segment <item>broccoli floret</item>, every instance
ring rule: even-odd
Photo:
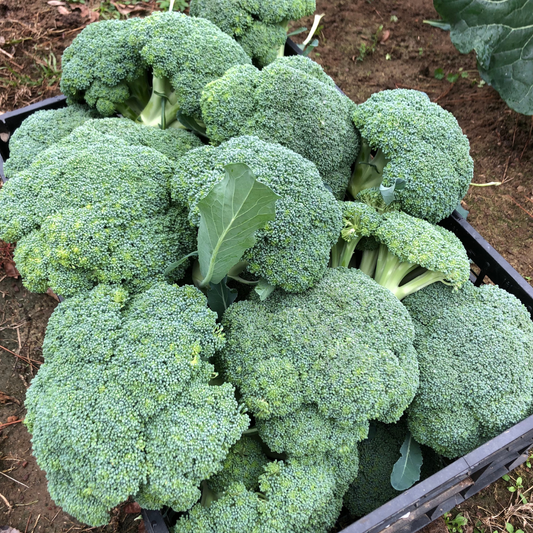
[[[39,154],[31,166],[8,181],[0,192],[0,216],[1,238],[8,242],[18,241],[15,260],[28,288],[42,293],[50,286],[56,293],[68,296],[101,282],[114,283],[125,282],[129,288],[140,290],[155,280],[164,280],[164,269],[178,256],[185,255],[195,249],[196,231],[188,222],[186,208],[179,204],[170,205],[168,181],[174,170],[174,163],[158,151],[141,146],[131,146],[119,139],[106,136],[98,142],[86,143],[69,138]],[[173,273],[176,279],[182,278],[186,267],[185,263]]]
[[[70,143],[74,141],[80,146],[87,146],[96,141],[100,141],[103,135],[121,139],[129,145],[145,146],[156,150],[173,160],[177,160],[191,149],[203,146],[203,144],[197,136],[187,130],[171,128],[167,129],[154,128],[119,118],[103,118],[105,119],[89,120],[79,127],[75,129],[66,141]]]
[[[469,143],[453,115],[430,101],[426,94],[415,90],[397,89],[383,91],[373,94],[367,101],[356,107],[353,119],[363,138],[363,145],[348,190],[354,199],[362,189],[380,186],[392,187],[398,178],[405,181],[405,189],[395,189],[395,196],[401,204],[401,209],[414,216],[436,223],[450,215],[465,195],[473,177],[473,161],[469,154]],[[370,150],[375,152],[373,159]]]
[[[252,59],[255,65],[261,68],[266,66],[277,58],[283,56],[289,22],[313,14],[316,8],[316,0],[274,0],[267,2],[258,2],[254,0],[242,0],[238,2],[231,0],[219,0],[215,2],[208,0],[190,0],[190,15],[196,17],[202,17],[209,20],[215,24],[223,31],[235,39]]]
[[[63,70],[61,88],[70,103],[84,101],[104,116],[110,116],[117,113],[150,126],[159,126],[164,129],[175,123],[178,110],[190,116],[200,116],[199,98],[201,90],[205,84],[223,75],[227,69],[238,64],[250,64],[250,59],[241,47],[232,39],[209,21],[186,16],[178,12],[164,13],[157,12],[143,19],[112,20],[93,23],[86,27],[66,50],[63,56]]]
[[[179,160],[176,173],[171,182],[173,200],[189,205],[191,224],[199,225],[198,202],[207,195],[213,186],[224,178],[224,167],[231,163],[243,163],[249,166],[259,182],[268,186],[282,198],[276,201],[276,218],[256,233],[257,243],[244,253],[243,260],[247,262],[248,271],[265,279],[272,285],[279,286],[291,292],[303,291],[321,279],[327,267],[331,247],[335,241],[341,225],[341,213],[333,196],[324,186],[314,165],[299,155],[279,145],[262,141],[258,137],[236,137],[218,147],[208,146],[192,150]]]
[[[386,422],[394,422],[399,419],[413,398],[418,385],[417,357],[412,344],[414,331],[407,311],[393,295],[359,270],[341,268],[328,270],[320,283],[302,294],[293,295],[278,289],[263,303],[257,298],[235,303],[226,310],[222,321],[226,334],[227,342],[219,357],[225,378],[238,387],[244,404],[255,417],[261,437],[273,450],[298,455],[350,447],[352,441],[366,438],[369,420],[377,419]],[[348,428],[355,432],[355,437],[349,435]],[[273,428],[267,426],[272,420]]]
[[[193,286],[178,287],[159,283],[144,293],[131,297],[120,287],[102,285],[68,299],[55,310],[49,322],[43,348],[45,361],[27,393],[26,404],[28,412],[25,422],[33,436],[33,450],[40,467],[46,471],[50,495],[65,511],[86,523],[96,526],[108,523],[109,510],[131,496],[143,506],[154,510],[168,504],[177,510],[187,510],[199,499],[199,483],[219,470],[229,450],[249,424],[249,419],[236,402],[234,388],[229,384],[209,385],[215,368],[207,360],[224,344],[224,336],[216,321],[216,314],[206,307],[206,298]]]
[[[359,150],[359,137],[351,119],[355,104],[337,90],[334,83],[316,63],[305,57],[296,56],[279,59],[261,71],[251,66],[241,65],[228,70],[224,76],[204,87],[201,100],[202,114],[208,136],[212,142],[219,143],[240,135],[254,135],[266,141],[279,143],[315,163],[325,184],[329,186],[336,197],[343,200],[351,173],[351,169]]]
[[[458,288],[468,281],[470,273],[470,263],[464,247],[459,239],[451,232],[421,219],[413,217],[404,212],[392,211],[380,213],[370,206],[359,202],[340,202],[343,206],[344,224],[340,239],[332,250],[332,266],[349,266],[359,242],[364,238],[371,238],[379,242],[379,248],[375,248],[372,241],[364,248],[359,268],[372,277],[381,285],[387,288],[401,300],[407,296],[433,283],[442,282]]]
[[[15,131],[9,141],[10,156],[4,165],[5,177],[10,178],[30,165],[38,154],[68,135],[76,128],[96,116],[95,112],[81,105],[74,105],[55,110],[40,110],[28,116]]]
[[[260,442],[249,436],[243,436],[230,450],[224,461],[222,470],[211,477],[208,482],[209,488],[216,493],[221,493],[233,484],[238,482],[243,483],[247,490],[255,491],[259,486],[259,476],[263,474],[264,468],[269,461],[268,457],[263,453],[262,447]]]
[[[322,457],[315,459],[290,459],[286,461],[272,461],[264,467],[264,472],[259,478],[259,492],[248,491],[243,483],[235,483],[230,486],[207,506],[198,504],[191,509],[188,514],[179,519],[174,529],[174,533],[246,533],[253,531],[260,533],[327,533],[335,524],[342,506],[342,496],[339,492],[346,489],[337,479],[340,464]],[[357,456],[355,452],[352,463],[357,468]],[[350,474],[355,475],[353,465]]]
[[[415,327],[415,342],[420,364],[420,387],[408,413],[409,429],[416,440],[431,447],[444,456],[451,458],[462,456],[531,414],[533,403],[532,381],[533,377],[533,324],[526,309],[514,296],[495,286],[488,285],[477,287],[468,282],[458,292],[441,284],[432,285],[405,299],[404,303],[412,316]]]

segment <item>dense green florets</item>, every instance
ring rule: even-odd
[[[247,436],[243,436],[230,450],[224,462],[222,470],[210,478],[208,482],[210,488],[217,493],[222,493],[231,485],[239,482],[245,485],[246,489],[253,491],[257,489],[259,485],[259,476],[263,474],[264,468],[269,461],[267,457],[264,453],[260,442],[252,437]]]
[[[209,20],[241,44],[243,48],[257,66],[261,68],[271,63],[278,57],[283,56],[289,21],[298,19],[313,14],[316,8],[316,0],[273,0],[266,2],[258,2],[254,0],[218,0],[214,2],[210,0],[190,0],[190,14],[195,17],[201,17]]]
[[[139,123],[119,118],[106,118],[95,120],[89,120],[79,127],[75,129],[65,142],[69,143],[75,142],[80,146],[88,146],[92,143],[100,141],[104,135],[120,139],[129,145],[145,146],[158,151],[173,160],[178,160],[191,149],[203,146],[201,140],[195,135],[187,130],[172,128],[164,129],[149,127]]]
[[[259,493],[248,491],[242,483],[235,483],[229,486],[223,494],[207,508],[197,503],[187,514],[179,519],[174,529],[174,533],[248,533],[252,531],[259,533],[278,533],[282,531],[289,533],[326,533],[333,527],[342,507],[342,497],[339,493],[345,490],[343,483],[337,480],[341,464],[325,458],[292,460],[284,461],[272,461],[264,467],[265,472],[259,477]],[[358,462],[356,453],[351,464],[342,464],[344,472],[348,471],[355,478]]]
[[[95,116],[95,113],[80,105],[73,105],[68,107],[54,110],[43,110],[35,112],[25,119],[12,135],[9,142],[10,156],[4,165],[4,171],[7,178],[11,178],[17,173],[28,167],[39,153],[68,135],[76,128]]]
[[[172,194],[175,201],[188,204],[190,211],[190,220],[195,226],[199,224],[198,202],[207,195],[213,185],[224,178],[224,167],[231,163],[243,163],[248,165],[259,181],[268,186],[282,198],[276,201],[276,218],[256,233],[257,243],[244,253],[243,260],[247,262],[249,272],[266,279],[270,284],[281,287],[291,292],[301,292],[319,281],[327,268],[330,248],[336,240],[341,226],[341,213],[333,196],[324,186],[314,165],[299,155],[279,145],[265,142],[255,137],[237,137],[217,147],[207,146],[191,151],[179,161],[176,173],[172,180]]]
[[[406,184],[405,189],[394,191],[403,211],[435,223],[449,216],[465,195],[473,176],[473,161],[469,154],[469,143],[453,115],[430,101],[426,94],[415,90],[397,89],[383,91],[374,94],[365,102],[357,106],[353,115],[355,124],[368,146],[377,152],[373,167],[363,163],[357,167],[350,185],[350,190],[354,197],[362,189],[382,184],[387,187],[393,186],[397,179],[403,179]],[[374,167],[378,172],[372,175]]]
[[[351,437],[341,428],[351,428],[359,441],[366,437],[369,420],[377,419],[388,423],[398,420],[413,398],[418,385],[417,357],[412,344],[414,334],[409,316],[402,304],[387,290],[356,269],[329,269],[321,282],[303,294],[291,295],[279,290],[262,303],[258,298],[233,304],[225,313],[223,321],[228,343],[219,355],[226,379],[238,387],[242,396],[242,401],[258,420],[267,421],[258,425],[262,438],[278,452],[285,451],[299,455],[309,451],[326,451],[331,445],[333,428],[338,427],[339,448],[350,444]],[[268,429],[268,420],[273,420],[274,428]],[[285,425],[279,418],[287,417]],[[292,434],[288,429],[292,422]]]
[[[416,440],[431,447],[446,457],[453,458],[465,454],[531,414],[533,405],[533,324],[525,307],[513,296],[498,287],[489,285],[475,287],[467,282],[461,290],[455,291],[441,284],[433,285],[405,299],[404,303],[412,316],[416,333],[415,342],[420,364],[420,387],[409,411],[408,421],[410,430]]]
[[[201,100],[202,116],[207,128],[207,134],[213,142],[219,143],[240,135],[253,135],[269,142],[276,142],[296,152],[316,164],[325,184],[329,186],[338,199],[344,198],[352,166],[359,151],[359,136],[351,120],[354,104],[336,89],[334,82],[317,64],[305,57],[295,56],[279,59],[261,71],[251,66],[238,66],[231,69],[221,78],[207,85],[204,89]]]
[[[208,385],[215,369],[207,360],[223,345],[224,336],[216,322],[216,314],[207,309],[205,297],[196,288],[189,286],[177,287],[161,283],[130,299],[123,288],[101,285],[91,291],[70,298],[56,309],[49,322],[43,348],[45,360],[26,397],[27,416],[25,422],[33,436],[33,450],[40,467],[46,471],[50,496],[67,512],[86,523],[96,526],[109,522],[108,510],[132,496],[146,508],[158,509],[167,503],[177,510],[189,509],[201,495],[198,489],[200,482],[222,468],[222,463],[229,449],[238,439],[250,422],[235,400],[233,387],[229,383],[219,386]]]
[[[176,259],[192,251],[195,246],[195,231],[188,222],[186,209],[179,204],[171,205],[168,190],[168,182],[174,171],[174,163],[158,151],[141,146],[131,146],[118,139],[106,135],[98,141],[88,143],[67,139],[41,153],[30,167],[7,182],[0,192],[0,216],[1,238],[8,242],[18,242],[14,258],[28,288],[43,293],[50,287],[57,293],[67,297],[98,283],[126,283],[129,287],[140,290],[152,281],[163,280],[165,268]],[[186,264],[174,273],[175,279],[183,276]]]

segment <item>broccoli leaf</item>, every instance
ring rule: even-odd
[[[261,301],[262,301],[266,300],[269,296],[275,289],[276,287],[273,285],[269,284],[264,278],[260,279],[258,284],[255,288],[255,292],[259,295]]]
[[[226,309],[234,302],[238,295],[238,291],[235,289],[230,289],[227,285],[227,276],[219,283],[215,284],[211,283],[207,293],[208,305],[209,308],[217,313],[219,319],[221,319]]]
[[[204,287],[211,283],[216,284],[221,282],[231,267],[239,261],[246,250],[255,244],[255,232],[265,226],[268,221],[275,218],[275,202],[279,197],[267,186],[257,181],[249,166],[242,164],[230,164],[225,167],[226,175],[222,181],[214,185],[206,197],[197,204],[201,215],[198,236],[198,246],[200,270],[204,279],[200,285]]]
[[[509,106],[516,111],[528,115],[533,115],[533,0],[501,0],[497,2],[482,0],[434,0],[435,8],[445,21],[451,25],[451,41],[461,53],[469,53],[472,49],[476,51],[479,71],[484,80],[496,89]]]
[[[423,460],[421,449],[419,444],[415,441],[410,433],[406,437],[400,449],[401,457],[394,465],[391,475],[391,484],[393,488],[399,491],[405,490],[409,488],[420,479],[420,472]]]

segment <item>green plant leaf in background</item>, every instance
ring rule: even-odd
[[[423,460],[422,454],[420,446],[409,433],[406,437],[400,449],[401,457],[394,465],[391,475],[391,484],[393,488],[399,491],[405,490],[409,488],[420,479],[420,473]]]
[[[266,300],[275,289],[275,286],[274,286],[270,284],[264,279],[260,279],[258,285],[254,288],[255,292],[259,295],[261,301],[262,301]]]
[[[206,197],[197,204],[201,215],[198,236],[198,246],[200,270],[203,278],[200,286],[205,287],[210,283],[216,284],[221,282],[232,266],[239,262],[244,252],[255,244],[255,232],[265,226],[267,222],[275,218],[275,202],[279,197],[267,186],[257,181],[249,166],[242,164],[230,164],[225,167],[226,175],[222,181],[214,185]]]
[[[218,314],[218,318],[221,319],[226,309],[234,302],[238,295],[238,291],[235,289],[230,289],[227,285],[227,276],[219,283],[215,284],[211,283],[208,291],[207,292],[208,305],[210,309],[214,311]]]
[[[461,53],[468,53],[474,49],[477,55],[478,68],[482,78],[494,88],[512,109],[522,114],[533,115],[533,0],[434,0],[434,6],[445,22],[451,24],[451,41]]]

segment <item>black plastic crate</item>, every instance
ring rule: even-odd
[[[378,533],[384,531],[388,533],[414,533],[526,461],[528,451],[533,445],[533,415],[441,470],[347,527],[340,533]],[[478,268],[472,274],[471,279],[477,286],[485,282],[485,277],[514,295],[526,306],[533,318],[533,288],[513,268],[504,258],[481,237],[456,210],[452,215],[440,223],[459,237],[465,247],[470,258]],[[58,96],[0,116],[0,177],[4,183],[3,162],[9,156],[8,139],[22,121],[35,111],[61,108],[66,105],[65,96]],[[142,513],[147,533],[169,533],[161,512],[142,509]],[[302,52],[290,40],[286,47],[287,56]]]

